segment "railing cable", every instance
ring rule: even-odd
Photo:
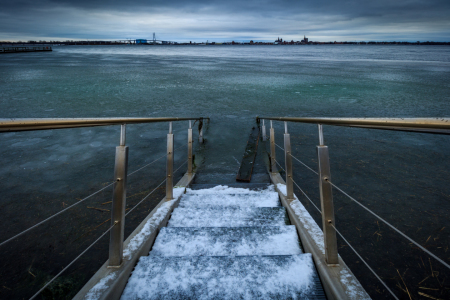
[[[292,181],[303,194],[311,203],[316,209],[320,214],[322,214],[321,210],[316,206],[314,202],[310,199],[300,186],[290,177],[289,177]]]
[[[387,225],[405,238],[425,252],[449,269],[450,269],[450,265],[445,262],[441,259],[416,242],[412,239],[402,232],[385,220],[369,209],[361,203],[349,195],[330,181],[328,181],[329,183],[339,191],[350,199],[352,200],[363,208],[370,213]]]
[[[34,299],[36,297],[48,286],[56,279],[74,263],[85,253],[95,244],[105,235],[117,224],[120,222],[116,221],[113,225],[98,238],[80,254],[70,263],[54,277],[48,282],[35,294],[28,300],[30,300]]]
[[[283,167],[279,164],[277,160],[275,160],[276,164],[285,172],[286,172]]]
[[[44,220],[36,224],[16,235],[0,243],[0,247],[9,242],[22,235],[35,228],[52,219],[60,214],[77,205],[87,200],[93,196],[113,185],[117,182],[115,181],[95,192],[84,198],[64,209],[58,212]],[[167,154],[166,154],[162,156],[153,161],[146,165],[138,169],[127,175],[127,177],[132,175],[146,167],[167,156]],[[186,145],[182,145],[174,150],[174,151],[179,149],[185,146]]]
[[[36,297],[47,287],[55,280],[74,263],[106,234],[117,224],[120,222],[116,221],[113,225],[98,238],[88,247],[80,254],[70,263],[54,277],[48,282],[35,294],[28,300],[30,300],[34,299]],[[126,216],[130,213],[140,204],[146,199],[158,188],[168,179],[166,179],[163,181],[137,204],[129,211],[124,215]],[[173,173],[176,173],[183,165],[187,163],[187,160],[179,166]]]
[[[167,154],[164,155],[151,162],[136,170],[128,174],[128,176],[130,176],[147,167],[159,160],[167,156]],[[173,150],[175,151],[187,145],[183,145],[179,147]]]
[[[319,175],[318,172],[317,172],[307,165],[298,159],[290,153],[289,154],[289,155],[303,165],[311,171],[317,175]],[[280,146],[278,144],[274,143],[277,147],[284,151],[284,149]]]
[[[332,223],[331,225],[336,231],[339,235],[346,243],[359,258],[366,266],[372,273],[381,283],[390,293],[396,300],[398,300],[397,296],[392,292],[392,291],[385,283],[376,273],[361,256],[350,244],[344,237],[336,228]],[[312,201],[304,192],[296,182],[291,178],[290,178],[292,181],[306,197],[316,209],[321,215],[322,213],[321,211]]]
[[[36,224],[16,235],[1,243],[0,242],[0,246],[1,246],[18,237],[31,230],[48,221],[62,213],[75,206],[83,202],[102,191],[111,186],[115,184],[115,182],[113,182],[108,185],[95,192],[79,201],[60,211],[51,216],[44,220]]]
[[[423,251],[431,256],[439,262],[449,269],[450,269],[450,265],[445,262],[441,259],[428,250],[412,239],[392,225],[378,215],[358,201],[352,197],[344,191],[330,181],[328,180],[329,183],[335,188],[350,199],[359,205],[367,211],[387,225],[412,243],[418,247]],[[318,175],[318,173],[313,170],[305,164],[298,159],[292,155],[290,156],[300,162],[309,169]]]
[[[398,298],[393,292],[385,283],[375,272],[361,256],[350,244],[333,224],[330,225],[336,230],[336,231],[339,235],[353,251],[366,266],[372,273],[383,285],[390,293],[396,300],[400,300]]]
[[[166,178],[154,189],[148,194],[139,202],[131,209],[125,214],[125,217],[130,213],[139,205],[145,200],[154,192],[165,182],[166,182],[167,178]],[[187,163],[187,160],[177,168],[173,173],[175,174],[183,165]]]

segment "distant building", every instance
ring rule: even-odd
[[[280,39],[279,36],[277,40],[276,39],[274,43],[275,45],[282,44],[283,43],[283,39]]]
[[[309,42],[308,39],[308,37],[307,39],[305,35],[304,34],[304,39],[300,42],[303,43],[307,44]]]
[[[147,43],[147,39],[136,39],[136,44],[146,44]]]

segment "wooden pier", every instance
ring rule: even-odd
[[[28,47],[22,46],[20,47],[1,47],[0,49],[0,53],[13,53],[32,52],[37,52],[48,51],[52,51],[52,47],[47,46],[37,47]]]

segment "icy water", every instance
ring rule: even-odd
[[[0,56],[0,109],[2,118],[109,117],[210,117],[211,121],[205,133],[206,144],[195,146],[200,173],[235,174],[256,116],[336,117],[450,117],[450,47],[441,46],[337,46],[229,46],[199,47],[179,46],[60,46],[50,53],[9,54]],[[325,140],[330,152],[332,181],[445,261],[450,262],[448,217],[450,212],[449,153],[450,140],[447,136],[332,127],[324,126]],[[0,242],[94,192],[112,180],[115,147],[119,141],[119,126],[13,133],[2,133],[0,153],[1,207],[3,225]],[[29,298],[109,227],[111,190],[107,190],[0,249],[0,299]],[[335,209],[338,228],[401,299],[422,299],[424,294],[440,299],[449,299],[450,272],[349,200],[335,192]],[[43,299],[70,299],[107,259],[108,239],[107,235],[41,295]],[[130,147],[129,170],[133,171],[164,154],[167,124],[145,124],[127,126],[127,143]],[[161,160],[129,178],[128,208],[132,207],[164,179],[165,162]],[[313,125],[289,124],[294,154],[316,170],[317,127]],[[340,254],[374,299],[391,299],[388,294],[343,241],[339,240]],[[297,162],[294,166],[295,179],[313,200],[318,203],[317,177]],[[127,218],[127,236],[163,196],[165,189],[159,189]],[[174,126],[176,154],[175,168],[185,160],[186,122],[176,122]],[[275,122],[278,144],[282,144],[283,123]],[[302,201],[320,225],[319,216],[303,196]],[[281,150],[278,154],[281,165],[284,161]]]

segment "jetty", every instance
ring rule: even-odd
[[[110,235],[109,258],[73,299],[316,299],[371,299],[338,253],[337,234],[343,239],[373,274],[377,277],[394,299],[399,299],[341,234],[335,225],[332,189],[343,193],[441,264],[450,269],[449,265],[346,193],[332,182],[328,148],[324,142],[323,125],[354,127],[450,135],[450,119],[324,118],[258,117],[250,135],[238,174],[203,174],[197,169],[193,151],[194,137],[192,121],[198,121],[198,144],[204,144],[204,124],[209,118],[102,118],[80,119],[28,119],[0,120],[0,132],[6,132],[120,125],[120,141],[117,147],[113,182],[100,190],[112,187],[111,225],[100,237],[39,290],[31,299],[37,296],[105,235]],[[156,122],[168,122],[165,180],[130,210],[126,210],[127,177],[154,162],[128,174],[128,147],[126,143],[126,125]],[[292,154],[288,122],[318,124],[317,170],[312,169]],[[303,191],[293,177],[293,160],[297,160],[317,176],[320,195],[320,209],[311,201],[322,217],[321,228],[313,219],[294,192],[294,185]],[[125,240],[124,233],[126,217],[163,184],[166,188],[166,195],[134,231]],[[174,169],[174,140],[172,122],[186,122],[186,161]],[[283,145],[276,144],[274,121],[284,122]],[[51,219],[51,217],[1,243],[1,246]],[[182,168],[186,171],[178,182],[174,183],[174,173]],[[282,166],[277,160],[277,151],[281,151],[285,162]],[[86,200],[86,198],[60,211],[57,215]],[[266,128],[265,121],[270,121],[270,128]],[[217,183],[211,183],[211,178],[216,178]]]
[[[25,46],[14,46],[12,47],[0,47],[0,53],[14,53],[33,52],[39,52],[52,51],[52,47],[50,46],[35,47]]]

